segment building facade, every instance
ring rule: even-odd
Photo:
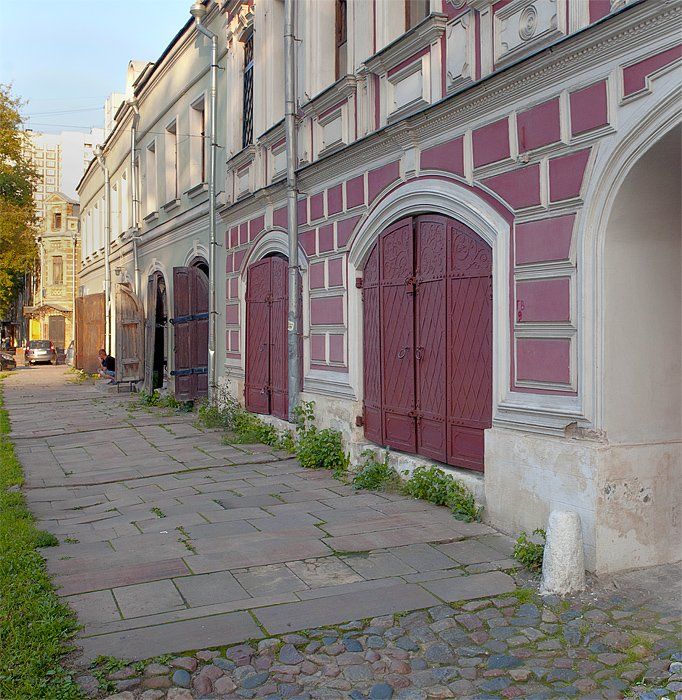
[[[435,461],[464,479],[485,503],[487,520],[511,533],[544,525],[550,509],[567,508],[580,513],[588,567],[600,573],[678,560],[682,517],[675,496],[682,484],[682,281],[679,196],[680,2],[585,0],[300,0],[296,2],[297,194],[303,399],[315,401],[319,424],[340,429],[353,457],[369,446],[387,446],[399,470]],[[158,61],[131,80],[133,99],[121,110],[104,150],[110,176],[109,238],[105,237],[105,170],[92,163],[81,183],[84,291],[101,293],[105,285],[105,252],[118,275],[109,288],[110,339],[124,333],[116,319],[116,284],[136,294],[146,318],[146,372],[187,398],[206,390],[207,271],[216,287],[218,380],[255,412],[286,418],[287,255],[286,142],[284,123],[284,3],[280,0],[207,4],[206,24],[218,37],[218,265],[209,272],[206,126],[210,44],[189,21]],[[132,124],[138,141],[131,153]]]
[[[41,220],[37,238],[39,261],[38,273],[34,282],[33,305],[24,307],[24,314],[28,319],[28,340],[42,339],[51,340],[59,351],[66,349],[74,337],[73,313],[78,283],[78,274],[81,263],[79,232],[79,205],[63,193],[57,192],[49,195],[43,202],[45,215]]]

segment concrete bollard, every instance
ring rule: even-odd
[[[547,530],[542,569],[541,594],[553,594],[564,595],[584,590],[585,586],[585,572],[582,534],[579,516],[577,512],[555,510],[550,513]]]

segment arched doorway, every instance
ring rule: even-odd
[[[484,430],[491,425],[492,403],[492,252],[490,246],[467,225],[445,216],[426,214],[404,218],[390,225],[380,234],[367,259],[363,276],[364,332],[364,415],[365,436],[374,442],[407,452],[415,453],[453,465],[481,471],[484,464]]]
[[[250,265],[247,271],[246,310],[246,354],[245,403],[247,409],[256,413],[271,414],[283,419],[288,419],[287,324],[288,300],[288,260],[283,254],[273,253]]]
[[[167,348],[168,312],[166,282],[163,275],[159,270],[148,276],[147,289],[147,314],[145,334],[145,390],[151,392],[164,386],[167,366]]]
[[[178,400],[189,401],[208,394],[208,337],[209,315],[209,272],[207,262],[202,258],[196,258],[186,267],[173,267],[173,295],[174,317],[170,320],[174,330],[174,368],[171,373],[175,378],[175,396]]]
[[[679,560],[679,494],[682,483],[682,216],[680,204],[682,140],[679,126],[663,135],[634,163],[615,196],[605,233],[603,259],[604,322],[603,371],[603,424],[610,450],[601,475],[603,486],[598,493],[603,548],[598,553],[600,569],[619,569],[625,555],[629,568]]]

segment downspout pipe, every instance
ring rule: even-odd
[[[105,349],[109,354],[112,350],[111,345],[111,272],[110,249],[111,230],[110,183],[110,175],[108,167],[107,167],[101,146],[97,146],[95,150],[95,156],[98,163],[102,169],[104,176],[104,229],[105,239],[104,244],[105,266]]]
[[[211,41],[211,77],[209,127],[210,148],[209,153],[209,178],[208,187],[209,209],[209,309],[208,366],[209,403],[215,401],[217,380],[216,333],[217,314],[216,303],[216,250],[217,246],[216,229],[216,180],[217,146],[216,135],[217,113],[218,39],[216,34],[206,28],[202,21],[208,12],[203,2],[197,1],[190,7],[190,14],[194,17],[196,29]]]
[[[302,386],[300,354],[300,310],[299,306],[300,290],[296,171],[297,159],[296,90],[296,67],[295,24],[296,0],[285,0],[284,54],[285,74],[285,128],[286,150],[286,194],[289,253],[288,318],[287,330],[288,358],[288,407],[289,419],[293,421],[294,411],[298,403]]]
[[[131,202],[132,226],[132,239],[134,266],[134,290],[139,299],[141,286],[138,245],[140,225],[139,208],[139,186],[137,181],[136,162],[137,140],[137,129],[139,121],[139,107],[136,99],[133,98],[126,101],[133,111],[131,127],[130,170]]]

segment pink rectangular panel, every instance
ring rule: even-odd
[[[310,197],[310,215],[311,221],[315,221],[324,217],[324,192],[320,192]]]
[[[611,12],[611,0],[589,0],[589,22],[593,23],[606,16]]]
[[[234,262],[233,255],[232,253],[228,253],[226,257],[226,270],[225,268],[226,273],[230,273],[234,271]]]
[[[239,243],[240,245],[248,243],[249,239],[248,232],[248,223],[245,222],[239,226]]]
[[[238,287],[239,277],[231,277],[228,282],[229,294],[231,299],[238,299]]]
[[[315,254],[316,250],[316,231],[313,229],[300,233],[299,238],[299,242],[306,254],[310,256]]]
[[[230,350],[233,352],[239,352],[239,330],[229,330],[230,342]]]
[[[463,147],[463,138],[461,137],[456,139],[422,151],[420,158],[420,165],[421,169],[442,170],[464,176]]]
[[[561,137],[559,99],[556,98],[538,105],[526,111],[519,113],[517,117],[517,132],[520,152],[530,151],[560,141]]]
[[[239,243],[239,231],[238,227],[234,227],[230,229],[230,247],[236,247]]]
[[[251,241],[264,229],[264,215],[253,219],[249,223],[249,235]]]
[[[552,279],[526,280],[517,282],[516,289],[516,318],[518,323],[531,322],[570,322],[570,280],[566,278]]]
[[[571,135],[575,136],[592,130],[608,124],[607,87],[606,79],[570,94]]]
[[[516,375],[518,380],[523,381],[549,382],[553,383],[570,384],[570,339],[563,339],[516,338],[517,352],[517,367]]]
[[[326,362],[326,353],[325,334],[311,334],[311,359],[314,361],[319,361]]]
[[[338,334],[330,334],[329,339],[329,362],[342,363],[344,362],[344,335]]]
[[[245,254],[246,250],[239,250],[234,253],[234,271],[240,271],[241,267]]]
[[[473,141],[474,166],[479,167],[502,160],[510,156],[509,135],[508,120],[505,118],[498,121],[475,130],[472,137]]]
[[[515,232],[515,261],[517,265],[528,264],[548,261],[565,260],[569,257],[575,214],[570,214],[536,221],[517,224]]]
[[[273,215],[273,226],[282,228],[287,230],[287,207],[285,206],[274,210]]]
[[[356,225],[361,217],[359,216],[348,218],[337,222],[337,244],[339,248],[344,247],[348,242],[353,234]]]
[[[549,177],[550,201],[556,201],[578,197],[579,198],[585,170],[589,158],[590,148],[549,160]]]
[[[318,231],[318,251],[321,253],[330,251],[334,249],[334,239],[333,224],[329,224],[320,227]]]
[[[328,287],[338,287],[343,286],[343,262],[344,258],[332,258],[328,260]]]
[[[307,197],[302,199],[298,200],[297,213],[299,226],[307,223]]]
[[[348,209],[361,205],[365,203],[364,182],[364,175],[361,175],[346,182],[346,205]]]
[[[399,178],[399,162],[395,161],[379,168],[369,171],[368,176],[368,191],[369,201],[371,202],[391,183],[395,181]]]
[[[540,169],[538,163],[530,166],[506,172],[483,180],[484,184],[495,192],[507,202],[514,210],[541,204],[540,187]]]
[[[309,269],[309,283],[311,289],[323,288],[325,285],[324,262],[319,262],[315,263],[311,263]]]
[[[343,202],[342,183],[327,190],[327,211],[328,215],[335,214],[343,210]]]
[[[230,304],[226,306],[225,321],[226,324],[238,324],[239,320],[239,316],[238,311],[239,307],[238,304]]]
[[[337,296],[333,297],[315,298],[311,300],[311,325],[343,324],[343,297]]]
[[[672,48],[627,67],[623,69],[623,76],[624,96],[627,96],[645,88],[646,82],[646,78],[652,73],[672,63],[682,57],[682,44]]]

